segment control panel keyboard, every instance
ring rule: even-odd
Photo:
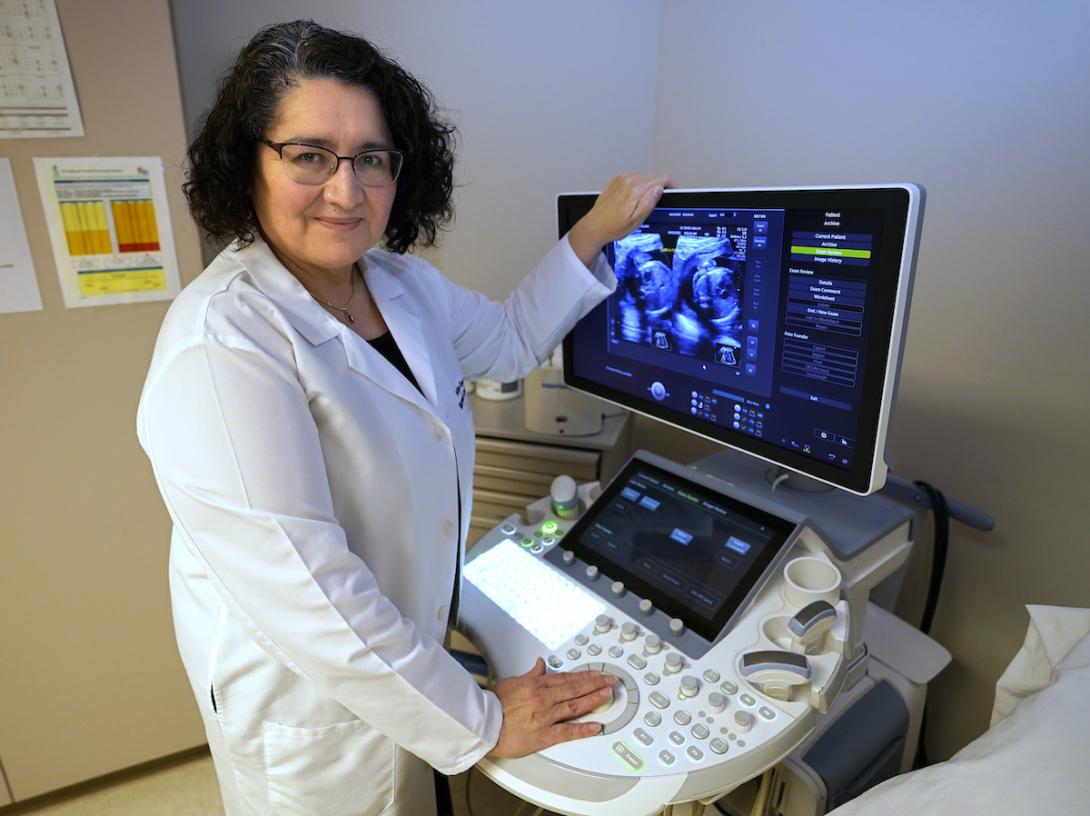
[[[553,650],[569,638],[583,623],[603,613],[606,607],[600,600],[526,552],[511,539],[506,539],[465,566],[464,576],[545,646]],[[551,614],[542,614],[542,610],[550,610]]]
[[[671,546],[710,553],[708,569],[735,569],[741,554],[732,534],[707,537],[710,526],[669,519],[668,544],[652,553],[617,533],[596,552],[582,539],[591,523],[611,534],[624,527],[600,522],[601,512],[628,513],[630,535],[647,537],[648,528],[635,522],[637,501],[611,487],[592,508],[596,486],[583,485],[567,508],[548,496],[528,506],[526,517],[511,516],[479,540],[466,559],[459,624],[485,655],[496,678],[522,674],[541,656],[550,672],[602,671],[617,677],[612,701],[579,719],[604,724],[599,736],[557,744],[521,760],[484,760],[480,767],[495,781],[553,809],[591,813],[652,813],[653,800],[627,800],[633,784],[660,786],[646,792],[661,805],[677,797],[696,799],[746,780],[791,751],[813,729],[815,712],[825,712],[842,688],[853,652],[848,602],[841,597],[841,574],[800,519],[783,518],[792,525],[731,620],[714,634],[684,609],[639,584],[641,560],[660,559],[661,575],[686,573],[663,560]],[[722,510],[729,520],[746,515],[745,506],[716,500],[707,484],[701,507]],[[589,779],[610,789],[608,806],[575,795]],[[696,490],[662,488],[655,505],[664,507],[672,497],[695,503]],[[696,478],[689,470],[674,466],[658,484]],[[683,595],[699,605],[703,598],[688,585]],[[700,568],[687,570],[693,585],[700,580]],[[747,537],[752,553],[760,547],[759,537]],[[657,457],[647,457],[653,465],[665,467]]]

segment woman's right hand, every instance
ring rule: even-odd
[[[546,674],[544,661],[539,657],[531,670],[525,674],[500,680],[493,689],[502,704],[503,720],[498,741],[487,756],[501,758],[522,757],[561,742],[593,736],[601,732],[603,724],[596,722],[572,723],[567,721],[586,714],[611,699],[616,677],[596,671]]]
[[[604,245],[624,237],[640,226],[658,202],[664,190],[672,185],[670,177],[664,173],[652,174],[627,173],[614,177],[597,197],[590,211],[577,222],[568,233],[568,240],[577,257],[590,268]]]

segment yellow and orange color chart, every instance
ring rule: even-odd
[[[60,204],[61,213],[69,252],[71,256],[104,254],[113,252],[104,204],[100,200],[91,202],[65,202]]]
[[[119,252],[156,251],[160,250],[160,245],[153,202],[149,200],[137,200],[133,201],[111,201],[112,212],[118,244]]]

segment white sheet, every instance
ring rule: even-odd
[[[837,816],[959,816],[974,813],[1002,816],[1090,813],[1090,610],[1029,605],[1030,624],[1024,644],[998,682],[991,728],[947,762],[891,779],[832,812]]]

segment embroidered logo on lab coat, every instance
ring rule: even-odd
[[[459,408],[464,410],[464,406],[466,395],[465,379],[460,379],[455,388],[455,395],[458,399]]]

